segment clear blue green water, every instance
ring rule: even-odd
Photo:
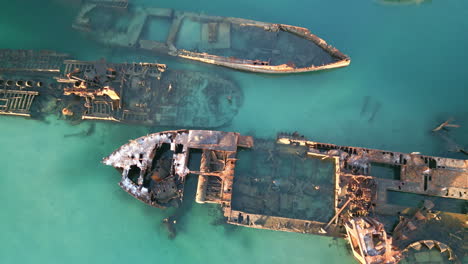
[[[278,131],[297,131],[314,140],[350,145],[373,147],[406,152],[418,151],[425,154],[453,156],[428,130],[451,116],[463,127],[453,132],[461,144],[468,144],[467,90],[468,86],[468,0],[436,0],[420,5],[382,5],[372,0],[353,1],[343,0],[304,0],[282,1],[262,0],[212,1],[208,0],[148,1],[137,2],[216,15],[241,17],[263,21],[284,23],[306,27],[352,57],[352,64],[347,68],[315,73],[283,76],[255,75],[158,56],[154,59],[173,67],[222,72],[230,76],[242,87],[245,96],[244,105],[231,124],[220,129],[264,137],[274,137]],[[171,214],[171,210],[162,211],[148,207],[121,191],[117,185],[119,175],[116,171],[99,163],[100,159],[128,140],[162,128],[149,128],[99,123],[94,134],[88,137],[62,137],[86,129],[89,124],[71,126],[53,116],[43,122],[0,116],[0,204],[0,263],[289,263],[355,263],[344,241],[324,237],[212,225],[219,213],[215,206],[187,204],[186,213],[180,223],[178,237],[169,241],[160,220]],[[55,0],[44,1],[26,0],[4,1],[0,10],[0,48],[49,49],[72,53],[76,59],[97,59],[101,57],[125,61],[125,55],[94,43],[71,29],[71,22],[78,9],[77,1]],[[381,106],[371,123],[368,115],[360,116],[364,96]]]

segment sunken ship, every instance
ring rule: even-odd
[[[348,66],[351,62],[349,57],[330,45],[326,41],[311,33],[308,29],[289,25],[268,23],[238,18],[214,16],[180,11],[164,8],[144,7],[135,5],[125,0],[102,0],[84,2],[73,24],[74,28],[82,31],[97,41],[106,45],[151,51],[196,61],[223,66],[239,70],[262,73],[288,73],[307,72]]]
[[[86,120],[99,120],[155,126],[178,126],[183,124],[189,127],[218,127],[229,123],[236,114],[242,102],[242,92],[232,81],[217,74],[168,69],[165,64],[153,63],[111,63],[104,60],[92,61],[79,61],[70,59],[69,55],[50,51],[14,50],[0,50],[0,115],[7,115],[40,118],[50,114],[57,114],[73,121]]]
[[[468,160],[461,160],[356,147],[341,146],[311,141],[296,133],[280,133],[276,140],[259,139],[230,132],[194,130],[178,130],[150,134],[131,141],[104,158],[103,163],[117,168],[121,174],[120,186],[127,193],[150,206],[159,207],[177,206],[183,199],[185,180],[192,175],[199,177],[195,198],[197,203],[214,203],[220,205],[227,223],[246,227],[340,237],[347,238],[354,256],[361,264],[393,263],[404,262],[421,263],[422,259],[439,260],[445,263],[460,263],[467,260],[466,240],[468,219],[466,212],[468,196]]]

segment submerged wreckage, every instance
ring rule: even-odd
[[[0,50],[0,115],[10,115],[37,118],[50,114],[61,113],[66,118],[76,120],[88,119],[162,126],[178,126],[182,124],[191,127],[219,127],[229,122],[235,116],[242,101],[242,94],[239,88],[231,81],[216,74],[190,71],[169,70],[164,64],[152,63],[110,63],[103,60],[91,62],[70,60],[68,55],[49,51],[13,50]]]
[[[356,259],[361,263],[396,263],[403,259],[418,259],[424,250],[437,250],[439,256],[447,261],[456,263],[467,258],[465,241],[468,218],[466,214],[468,195],[468,161],[355,147],[348,147],[310,141],[296,133],[279,135],[276,141],[254,138],[230,132],[191,130],[179,130],[152,134],[130,141],[102,161],[106,164],[116,168],[123,174],[119,185],[132,196],[149,205],[156,207],[176,206],[182,201],[185,181],[188,175],[199,175],[195,202],[221,204],[227,223],[247,227],[334,236],[346,236]]]
[[[73,27],[84,32],[101,43],[112,46],[140,49],[157,52],[187,59],[223,66],[240,70],[264,73],[288,73],[314,71],[349,66],[350,58],[328,44],[322,39],[311,33],[308,29],[289,25],[268,23],[238,18],[211,16],[162,8],[142,7],[133,5],[121,0],[113,1],[91,1],[84,4],[75,20]]]

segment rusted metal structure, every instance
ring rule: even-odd
[[[388,236],[384,228],[383,224],[378,222],[372,218],[366,217],[361,217],[357,218],[354,218],[345,224],[347,236],[353,251],[354,256],[361,264],[394,263],[398,262],[399,251],[392,249],[392,238]]]
[[[193,130],[179,130],[152,134],[130,141],[103,160],[104,164],[116,167],[123,174],[119,185],[129,194],[150,205],[158,207],[174,206],[182,201],[185,179],[189,174],[198,175],[196,203],[216,203],[221,205],[227,223],[248,227],[342,237],[347,236],[354,254],[360,263],[397,263],[419,241],[436,241],[441,253],[450,252],[449,261],[457,262],[466,257],[466,250],[457,238],[466,236],[468,217],[465,212],[468,198],[468,161],[363,148],[340,146],[307,140],[298,134],[280,134],[276,140],[255,139],[235,133]],[[398,204],[394,195],[409,195],[411,204]],[[424,201],[422,209],[417,201]]]
[[[100,3],[100,1],[93,1],[84,3],[73,25],[74,28],[86,32],[89,36],[106,45],[147,50],[211,64],[218,65],[240,70],[263,73],[290,73],[316,71],[348,66],[350,62],[350,58],[328,44],[322,39],[311,33],[308,29],[289,25],[268,23],[238,18],[211,16],[163,8],[143,7],[130,4],[124,7]]]
[[[68,55],[47,51],[13,50],[0,50],[0,114],[30,117],[37,117],[50,114],[62,114],[66,119],[77,120],[89,119],[148,125],[175,126],[182,124],[191,127],[219,127],[231,121],[242,102],[242,92],[232,81],[216,74],[190,71],[169,70],[164,64],[152,63],[110,63],[103,60],[90,62],[70,60]]]
[[[163,207],[179,202],[182,198],[185,178],[189,173],[200,175],[196,198],[198,202],[210,202],[223,204],[226,209],[230,207],[237,149],[241,147],[252,148],[253,141],[251,137],[242,136],[237,133],[232,133],[213,131],[189,130],[181,130],[153,134],[134,140],[118,149],[103,161],[107,165],[114,166],[122,172],[122,178],[119,184],[124,190],[136,198],[152,206]],[[194,150],[202,150],[201,164],[198,170],[189,170],[188,165],[190,152]]]
[[[60,73],[60,68],[64,60],[69,55],[48,51],[43,51],[37,52],[29,50],[0,50],[0,114],[7,115],[11,115],[29,117],[31,116],[31,108],[36,99],[39,94],[39,90],[48,85],[52,85],[54,76]]]

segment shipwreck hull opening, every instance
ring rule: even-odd
[[[370,172],[374,177],[393,180],[400,180],[401,178],[401,166],[396,164],[392,164],[375,162],[370,162]]]
[[[442,251],[438,246],[436,246],[430,249],[426,246],[421,246],[421,248],[417,249],[411,248],[404,252],[404,258],[398,264],[423,264],[427,263],[442,264],[456,264],[461,263],[457,260],[456,256],[451,249]]]
[[[161,43],[165,43],[169,35],[172,21],[168,18],[156,16],[148,16],[147,20],[140,37],[143,39],[157,42]]]
[[[137,184],[138,182],[138,178],[139,178],[141,173],[141,169],[137,166],[136,165],[132,165],[129,170],[127,176],[134,184]]]
[[[315,43],[298,35],[283,30],[273,31],[266,30],[263,26],[232,23],[226,20],[225,21],[197,20],[191,17],[187,17],[182,20],[175,44],[175,48],[229,58],[233,57],[237,59],[244,60],[267,62],[267,65],[276,65],[289,64],[299,68],[314,66],[319,66],[333,63],[343,59],[334,56]]]
[[[434,210],[453,213],[460,214],[468,214],[468,200],[450,198],[448,197],[437,197],[428,195],[387,190],[387,200],[388,204],[404,207],[417,208],[421,206],[424,202],[426,200],[432,201],[434,204]]]
[[[202,150],[200,149],[190,149],[189,153],[187,166],[190,171],[198,171],[200,167],[201,163],[202,154]]]
[[[126,24],[130,22],[131,18],[128,14],[129,14],[127,9],[118,8],[103,6],[99,6],[99,5],[89,11],[88,16],[89,20],[88,22],[92,27],[92,29],[97,28],[103,31],[112,30],[116,30],[117,32],[126,30]]]
[[[252,150],[243,151],[238,153],[239,160],[233,187],[232,209],[238,211],[254,214],[320,222],[327,222],[333,217],[334,211],[329,209],[334,207],[334,163],[328,159],[323,159],[306,156],[305,147],[297,146],[269,145],[265,148],[260,147]]]

